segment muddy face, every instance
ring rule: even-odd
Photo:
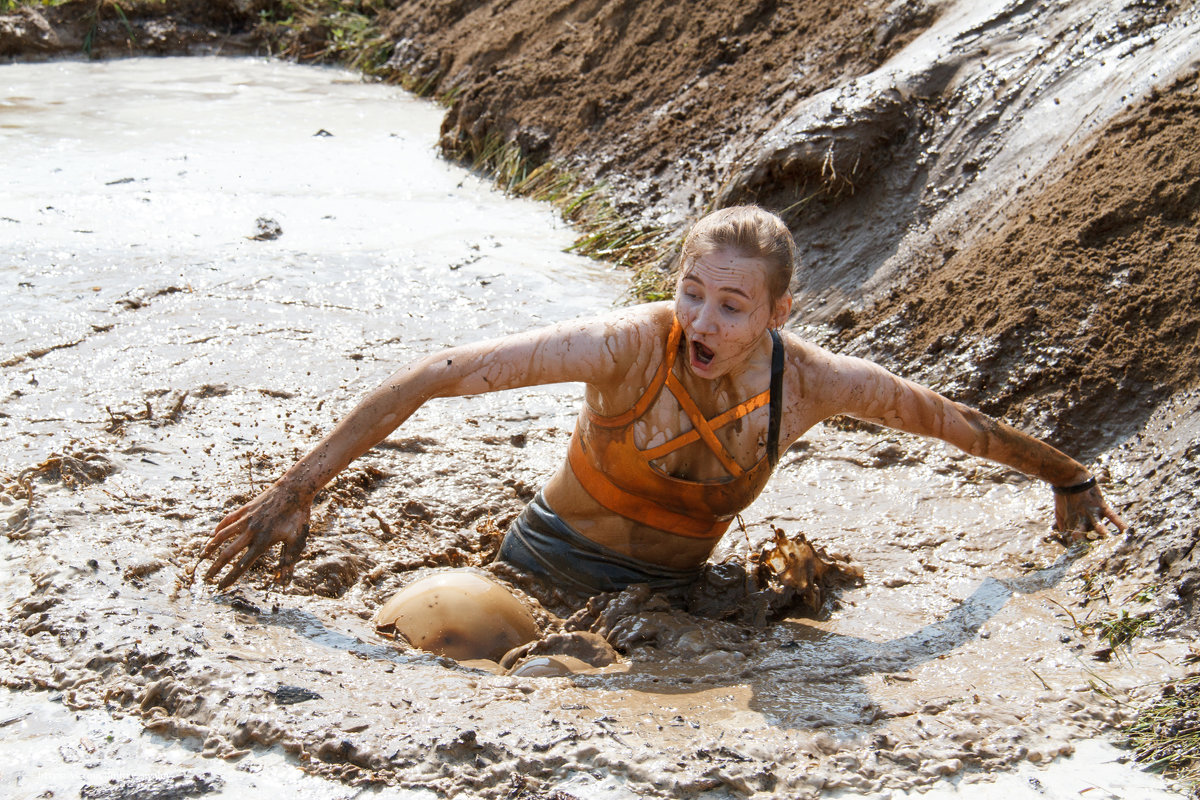
[[[713,379],[729,373],[748,359],[768,326],[771,306],[767,283],[767,267],[761,259],[745,257],[735,250],[722,248],[697,258],[684,270],[679,283],[676,304],[676,314],[683,328],[687,346],[687,363],[691,371],[700,378]]]
[[[475,573],[454,571],[417,580],[395,595],[381,607],[375,618],[377,630],[396,632],[414,646],[441,655],[460,660],[481,659],[500,660],[507,651],[538,638],[539,630],[529,610],[499,583]]]

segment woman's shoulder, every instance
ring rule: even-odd
[[[795,366],[801,366],[811,368],[827,365],[840,357],[832,351],[800,336],[794,332],[785,330],[780,330],[788,360]]]
[[[839,353],[790,332],[785,331],[783,336],[789,369],[812,392],[817,392],[821,389],[832,391],[841,391],[847,383],[858,383],[867,375],[884,371],[869,361],[860,357]]]
[[[634,402],[665,356],[666,347],[674,320],[673,304],[669,302],[655,302],[621,308],[594,318],[592,336],[614,368],[606,371],[607,379],[596,379],[588,382],[598,394],[589,396],[589,404],[599,413],[605,415],[621,412]]]
[[[656,301],[617,308],[597,317],[611,324],[644,330],[658,330],[669,332],[675,318],[674,309],[674,304],[669,301]]]
[[[675,319],[673,304],[668,301],[641,304],[615,309],[592,318],[591,324],[596,326],[596,333],[601,334],[619,349],[633,348],[640,349],[646,348],[655,349],[660,347],[670,334]]]

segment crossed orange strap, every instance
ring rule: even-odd
[[[704,441],[732,476],[739,477],[746,471],[732,458],[724,444],[715,435],[716,430],[746,415],[769,402],[771,392],[767,390],[721,413],[710,419],[706,418],[673,372],[667,374],[666,385],[691,421],[693,428],[661,445],[641,451],[647,461],[652,461],[700,439]]]

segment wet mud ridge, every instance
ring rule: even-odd
[[[200,545],[190,526],[171,519],[212,519],[204,500],[148,487],[112,465],[141,461],[114,448],[124,437],[108,438],[108,458],[81,449],[46,460],[14,482],[34,489],[32,511],[11,531],[4,558],[29,570],[11,576],[1,678],[7,688],[51,690],[70,708],[99,708],[140,718],[146,730],[190,742],[208,755],[236,759],[249,750],[279,746],[308,771],[356,784],[430,788],[444,796],[506,797],[522,786],[532,797],[564,785],[589,786],[580,776],[598,770],[641,797],[723,790],[751,796],[812,796],[839,787],[862,791],[923,786],[968,769],[968,778],[1024,760],[1043,763],[1072,750],[1072,742],[1111,727],[1183,651],[1164,642],[1112,649],[1097,634],[1114,597],[1136,611],[1130,588],[1094,571],[1099,553],[1084,555],[1044,540],[1044,527],[1028,518],[1034,487],[907,441],[908,460],[878,459],[879,443],[869,435],[826,430],[784,467],[784,485],[766,497],[763,518],[747,525],[745,541],[766,543],[804,518],[814,538],[853,552],[866,573],[862,586],[838,589],[823,619],[794,615],[766,622],[696,616],[638,589],[591,601],[520,658],[524,671],[455,663],[376,634],[371,616],[386,598],[432,563],[483,565],[495,527],[520,501],[497,493],[496,517],[431,526],[400,486],[379,468],[388,461],[399,474],[410,460],[488,469],[491,446],[470,437],[408,456],[381,452],[327,495],[314,548],[299,566],[295,587],[271,589],[268,569],[257,570],[246,588],[215,596],[186,578]],[[879,517],[854,524],[831,503],[864,503],[880,480],[923,498],[876,501]],[[470,476],[444,479],[439,489],[477,491]],[[810,490],[816,484],[840,486],[840,498],[821,497]],[[728,548],[732,564],[746,563],[744,541]],[[930,526],[928,512],[948,521]]]

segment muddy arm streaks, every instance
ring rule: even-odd
[[[1088,470],[1075,460],[1042,441],[1017,430],[974,409],[948,399],[931,390],[901,378],[868,361],[818,350],[819,356],[806,360],[802,368],[813,373],[803,377],[805,385],[814,387],[815,401],[823,416],[844,414],[919,435],[937,437],[968,453],[1006,465],[1058,487],[1073,486],[1092,478]],[[1068,532],[1092,530],[1103,536],[1106,520],[1123,533],[1127,525],[1109,506],[1096,487],[1083,492],[1055,495],[1055,529]]]
[[[1080,463],[1053,447],[1006,424],[924,387],[899,377],[876,365],[860,359],[830,354],[825,366],[826,373],[818,383],[831,414],[841,413],[919,435],[936,437],[974,455],[1001,463],[1057,486],[1072,485],[1088,479],[1091,475]]]
[[[356,406],[316,447],[259,496],[221,520],[200,557],[213,559],[205,580],[214,580],[227,565],[233,565],[218,583],[221,589],[233,583],[266,551],[279,542],[282,547],[276,578],[286,583],[305,545],[312,500],[318,491],[349,464],[394,431],[430,398],[468,395],[561,382],[585,382],[591,391],[604,392],[623,379],[637,355],[639,335],[647,317],[626,312],[611,317],[564,323],[521,334],[456,347],[429,355],[400,369]]]
[[[563,382],[579,382],[604,385],[625,372],[623,361],[614,358],[607,341],[608,321],[598,319],[565,323],[525,333],[451,348],[425,357],[400,369],[355,407],[315,448],[280,479],[309,494],[314,494],[345,467],[391,433],[427,401],[434,398],[475,395],[495,391]]]

